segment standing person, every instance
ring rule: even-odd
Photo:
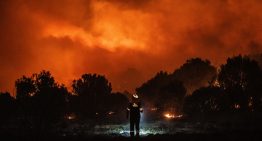
[[[139,129],[140,119],[140,113],[144,111],[143,110],[141,106],[141,103],[137,94],[133,94],[132,97],[132,99],[128,106],[127,111],[130,121],[130,136],[133,137],[134,135],[134,126],[136,130],[136,136],[139,136],[139,131],[140,127]]]

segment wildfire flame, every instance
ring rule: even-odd
[[[175,115],[173,114],[168,113],[164,114],[165,117],[169,119],[171,119],[175,118]]]
[[[177,116],[174,114],[170,113],[166,113],[165,115],[164,113],[164,117],[168,119],[176,119],[174,118],[178,119],[183,117],[183,115],[177,115]]]

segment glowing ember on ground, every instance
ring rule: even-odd
[[[234,107],[236,109],[240,109],[240,105],[239,104],[235,104]]]
[[[178,115],[176,116],[175,114],[167,113],[163,115],[165,116],[163,117],[166,117],[168,119],[174,119],[177,118],[175,119],[181,118],[184,116],[182,115]]]
[[[75,114],[69,114],[71,115],[67,115],[65,118],[69,120],[73,120],[77,117],[76,116]]]
[[[70,120],[74,119],[74,117],[72,116],[68,116],[69,121]]]
[[[174,119],[175,117],[175,115],[173,114],[168,113],[164,114],[165,117],[169,119]]]

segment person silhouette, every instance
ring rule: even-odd
[[[127,114],[129,118],[130,122],[130,136],[133,137],[134,137],[134,126],[136,130],[136,135],[138,138],[139,134],[140,126],[139,128],[140,122],[140,113],[144,111],[143,110],[141,106],[141,103],[137,94],[133,94],[132,97],[132,99],[127,109]]]

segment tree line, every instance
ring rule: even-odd
[[[57,83],[49,71],[42,70],[40,73],[29,76],[23,76],[15,81],[16,94],[15,98],[10,96],[10,93],[6,92],[0,94],[0,103],[1,121],[5,122],[7,120],[11,118],[25,122],[25,125],[32,125],[38,127],[44,127],[65,119],[74,114],[81,120],[102,118],[105,119],[109,116],[119,116],[121,121],[125,116],[124,110],[128,102],[127,97],[121,93],[112,93],[111,85],[104,76],[96,74],[84,74],[78,79],[73,81],[72,86],[73,89],[71,93],[64,85]]]
[[[218,69],[211,65],[210,61],[197,58],[190,59],[179,68],[172,73],[169,73],[161,71],[158,73],[151,79],[144,83],[141,87],[137,88],[137,92],[147,101],[148,106],[157,107],[163,111],[167,111],[171,108],[175,109],[175,112],[187,115],[192,117],[200,115],[226,114],[235,113],[261,113],[262,109],[262,71],[257,61],[251,59],[247,56],[239,56],[228,58],[226,63],[222,65]]]

